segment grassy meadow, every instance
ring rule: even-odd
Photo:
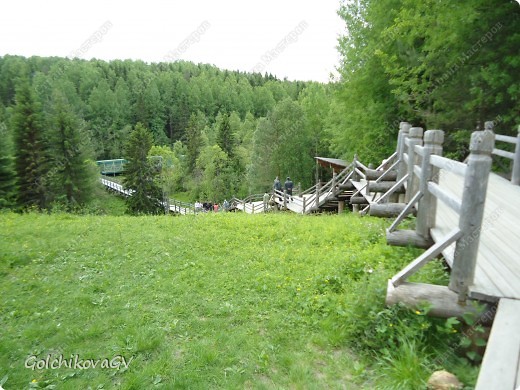
[[[475,370],[454,354],[439,363],[434,357],[452,349],[457,335],[452,324],[398,307],[384,308],[386,280],[420,253],[416,249],[388,247],[383,234],[388,221],[349,214],[313,216],[285,214],[249,215],[226,213],[171,217],[83,216],[65,214],[0,214],[0,377],[6,390],[29,388],[85,389],[171,389],[323,389],[419,388],[435,368],[450,368],[466,383],[474,381]],[[433,263],[422,272],[421,279],[442,284],[447,278],[441,264]],[[83,358],[83,367],[44,368],[45,359],[59,359]],[[127,364],[112,368],[100,365],[125,358]],[[87,359],[99,360],[97,368],[85,367]]]

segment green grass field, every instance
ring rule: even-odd
[[[5,378],[4,388],[111,389],[185,388],[189,389],[234,388],[272,389],[371,388],[383,386],[389,378],[379,374],[377,350],[391,338],[399,320],[391,313],[381,320],[387,279],[417,255],[417,250],[387,246],[383,235],[387,221],[352,215],[326,216],[212,214],[176,217],[76,216],[65,214],[48,215],[33,213],[22,215],[0,213],[0,325],[0,379]],[[96,368],[43,368],[45,358],[55,359],[100,359]],[[442,280],[446,277],[440,266],[427,270],[427,278]],[[113,359],[125,359],[129,367],[108,368],[100,366]],[[429,373],[414,373],[421,384]],[[430,326],[432,320],[411,314]]]

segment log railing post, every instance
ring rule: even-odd
[[[283,194],[283,205],[284,209],[287,209],[287,190],[284,189]]]
[[[405,140],[408,136],[411,125],[407,122],[400,122],[400,128],[398,136],[397,153],[397,157],[400,162],[398,169],[397,182],[406,174],[407,167],[403,159],[403,155],[406,150]]]
[[[495,138],[494,133],[489,130],[474,132],[471,137],[470,150],[464,181],[464,185],[459,223],[459,228],[462,234],[456,245],[449,287],[459,294],[459,302],[465,302],[468,292],[468,288],[472,284],[474,276],[478,251],[480,234],[484,212],[488,180],[492,162],[491,154],[493,150]]]
[[[303,197],[302,202],[302,214],[305,214],[306,208],[306,199],[307,198]]]
[[[332,183],[331,192],[333,196],[336,194],[336,173],[337,172],[333,171]]]
[[[419,202],[418,207],[416,223],[416,233],[424,238],[430,238],[430,229],[434,227],[436,211],[436,197],[429,193],[428,188],[428,182],[431,181],[438,183],[439,179],[439,169],[430,164],[430,155],[442,155],[442,144],[444,140],[444,132],[441,130],[429,130],[424,133],[424,154],[421,166],[421,175],[419,189],[423,195]]]
[[[397,170],[397,176],[396,181],[401,180],[406,174],[407,170],[407,166],[404,160],[403,155],[406,149],[405,141],[408,136],[411,125],[407,122],[400,122],[400,128],[398,137],[397,152],[397,158],[399,162]],[[393,202],[397,201],[404,204],[404,195],[398,195],[397,198],[393,196],[389,201]]]
[[[319,207],[319,199],[321,187],[321,182],[318,182],[316,186],[316,190],[315,205],[316,209],[320,208]]]
[[[513,185],[520,185],[520,125],[518,126],[517,143],[515,149],[515,156],[513,162],[512,177],[511,181]]]
[[[418,127],[414,127],[410,129],[408,141],[408,146],[407,150],[408,154],[408,161],[407,170],[408,174],[406,194],[405,201],[408,203],[418,190],[419,186],[419,179],[415,177],[414,170],[414,165],[418,164],[419,156],[415,153],[414,149],[415,145],[422,145],[423,128]]]
[[[354,157],[352,164],[353,168],[352,180],[355,181],[359,181],[359,176],[356,171],[358,158],[357,154],[355,154]]]

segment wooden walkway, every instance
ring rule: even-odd
[[[168,205],[170,212],[186,215],[195,213],[193,204],[188,203],[170,199]],[[100,182],[108,189],[117,193],[122,196],[127,197],[132,196],[132,190],[127,190],[120,184],[110,180],[104,178],[100,178]]]
[[[484,213],[484,218],[480,234],[480,241],[477,258],[474,281],[469,290],[470,298],[489,301],[496,301],[500,298],[520,299],[520,186],[514,186],[507,180],[491,172],[489,178]],[[435,226],[431,231],[432,237],[437,243],[459,224],[459,215],[443,202],[438,201]],[[439,185],[452,193],[454,197],[461,198],[462,192],[463,180],[456,174],[441,170]],[[443,251],[443,256],[451,267],[455,248],[454,243]]]

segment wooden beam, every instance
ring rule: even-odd
[[[383,181],[379,182],[369,182],[368,187],[368,192],[383,192],[383,193],[387,192],[394,187],[396,183],[392,181]],[[395,194],[396,193],[404,193],[405,191],[404,185],[402,183],[394,189]]]
[[[464,176],[466,172],[467,165],[461,162],[455,161],[442,156],[432,155],[430,159],[431,164],[441,169],[444,169],[452,173],[456,174],[460,176]]]
[[[430,238],[425,238],[418,235],[415,231],[411,230],[398,230],[390,233],[388,230],[386,236],[387,240],[387,244],[394,246],[405,246],[403,247],[412,246],[426,249],[432,246],[433,242]]]
[[[433,182],[428,182],[427,187],[428,185],[428,191],[432,194],[438,199],[442,201],[460,215],[461,213],[462,204],[461,201],[453,196],[448,192],[443,189],[437,184]]]
[[[389,279],[387,288],[386,303],[388,306],[401,303],[412,309],[420,309],[426,301],[431,307],[428,315],[436,317],[448,318],[453,317],[461,318],[466,313],[474,310],[472,305],[462,305],[458,303],[457,294],[450,290],[448,287],[428,284],[405,282],[396,288]],[[504,387],[487,387],[486,390],[491,389],[498,389]]]
[[[367,181],[368,180],[376,180],[382,177],[386,180],[391,181],[395,181],[397,178],[397,171],[393,170],[394,171],[379,171],[371,169],[369,169],[365,171]]]
[[[379,203],[380,203],[384,200],[392,195],[395,191],[397,189],[405,185],[403,184],[407,179],[408,175],[407,173],[400,179],[387,191],[376,201]],[[401,193],[404,194],[404,193],[405,192]]]
[[[462,233],[458,228],[455,228],[447,235],[440,241],[436,243],[427,250],[416,259],[408,265],[391,279],[392,283],[396,286],[402,283],[407,278],[419,270],[423,266],[431,260],[441,254],[444,249],[445,249],[454,242],[460,237],[461,237]]]
[[[384,203],[380,204],[376,203],[372,203],[370,206],[369,213],[370,216],[381,217],[386,218],[395,217],[399,215],[406,207],[407,209],[407,204],[403,203]],[[415,212],[415,209],[411,208],[411,212]]]
[[[389,228],[387,232],[393,232],[396,228],[404,219],[411,211],[415,204],[416,203],[420,200],[423,195],[423,193],[421,192],[417,192],[407,205],[401,212],[397,217],[396,219]]]
[[[352,196],[350,199],[350,203],[351,205],[358,204],[368,204],[368,200],[365,197],[361,196]]]
[[[351,181],[349,181],[343,184],[338,185],[338,189],[340,190],[347,191],[351,191],[355,189],[355,188]]]
[[[515,153],[510,152],[495,148],[494,148],[492,153],[499,156],[513,160],[514,160],[515,156]]]

